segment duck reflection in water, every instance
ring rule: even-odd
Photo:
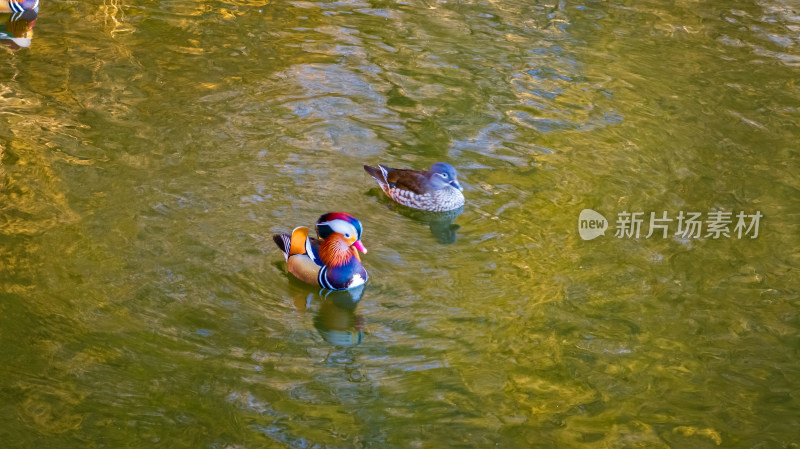
[[[456,209],[444,212],[428,212],[405,208],[398,206],[397,209],[400,214],[428,225],[431,233],[438,243],[445,244],[451,244],[456,242],[457,236],[457,231],[461,227],[453,222],[464,210],[463,206]]]
[[[432,235],[437,242],[443,244],[451,244],[456,242],[457,238],[457,232],[460,226],[454,223],[455,219],[464,212],[464,206],[449,211],[441,212],[433,212],[418,210],[403,206],[393,202],[386,200],[380,189],[373,188],[368,191],[368,194],[378,197],[379,201],[383,201],[388,208],[404,216],[413,220],[424,224],[428,226]]]
[[[12,50],[16,50],[30,46],[33,35],[33,28],[38,15],[38,0],[26,0],[22,1],[12,0],[0,0],[0,41]]]
[[[364,286],[355,289],[335,291],[328,290],[320,292],[323,298],[318,311],[313,320],[315,327],[323,338],[331,344],[339,346],[351,346],[361,343],[363,339],[364,318],[356,313],[356,308],[363,293]]]
[[[357,306],[363,295],[364,285],[348,290],[320,290],[318,294],[311,293],[303,294],[298,290],[294,298],[294,306],[300,310],[306,310],[312,306],[317,295],[320,299],[319,308],[313,319],[314,326],[323,338],[328,342],[337,346],[351,346],[359,344],[363,339],[364,317],[356,313]]]

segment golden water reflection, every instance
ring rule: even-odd
[[[501,0],[486,3],[418,2],[379,5],[356,2],[164,2],[145,6],[115,2],[50,3],[36,23],[37,42],[25,51],[6,52],[0,71],[0,373],[4,442],[13,447],[585,447],[782,447],[795,443],[797,410],[798,259],[797,145],[796,18],[785,3],[741,1],[726,4],[598,3],[543,5],[523,1]],[[270,236],[288,222],[307,222],[330,210],[345,210],[362,220],[370,279],[359,302],[293,283]],[[583,242],[574,226],[584,208],[615,214],[622,211],[759,210],[764,216],[758,239],[619,239],[608,235]],[[436,161],[453,162],[463,179],[468,205],[441,221],[392,206],[360,168],[369,159],[404,167],[426,167]]]

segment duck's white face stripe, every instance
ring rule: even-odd
[[[347,238],[357,238],[357,232],[354,226],[343,220],[338,219],[330,221],[321,223],[318,224],[326,225],[330,226],[333,231],[343,235]]]

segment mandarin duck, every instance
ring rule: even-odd
[[[5,12],[19,13],[30,10],[36,10],[39,5],[39,0],[0,0],[0,13]]]
[[[406,169],[395,169],[381,165],[376,167],[364,165],[365,171],[376,179],[382,190],[393,200],[402,205],[421,210],[433,212],[442,212],[456,209],[464,205],[465,201],[455,168],[450,164],[439,162],[433,164],[429,171],[422,171]]]
[[[273,239],[285,256],[288,271],[304,282],[332,290],[344,290],[361,286],[367,281],[368,275],[361,263],[358,251],[366,254],[367,251],[360,240],[363,228],[360,221],[347,213],[326,213],[320,217],[315,226],[318,238],[309,238],[307,227],[294,228],[291,235],[283,234],[273,234]]]
[[[33,35],[33,28],[38,15],[38,0],[0,0],[0,43],[14,50],[30,46]]]

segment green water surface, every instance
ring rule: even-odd
[[[30,48],[0,50],[0,446],[11,448],[784,448],[800,448],[800,4],[791,0],[717,1],[342,0],[336,1],[42,0]],[[362,220],[370,279],[357,305],[347,293],[324,295],[291,279],[270,235],[313,222],[328,211],[347,211]],[[361,168],[363,163],[423,168],[439,160],[456,166],[468,201],[462,213],[436,218],[394,206]],[[731,213],[728,235],[676,236],[680,212]],[[591,208],[608,219],[606,235],[584,241],[579,234],[578,215]],[[640,238],[616,233],[621,213],[643,212]],[[760,216],[758,235],[733,233],[739,212]],[[671,218],[667,235],[649,233],[651,212]]]

